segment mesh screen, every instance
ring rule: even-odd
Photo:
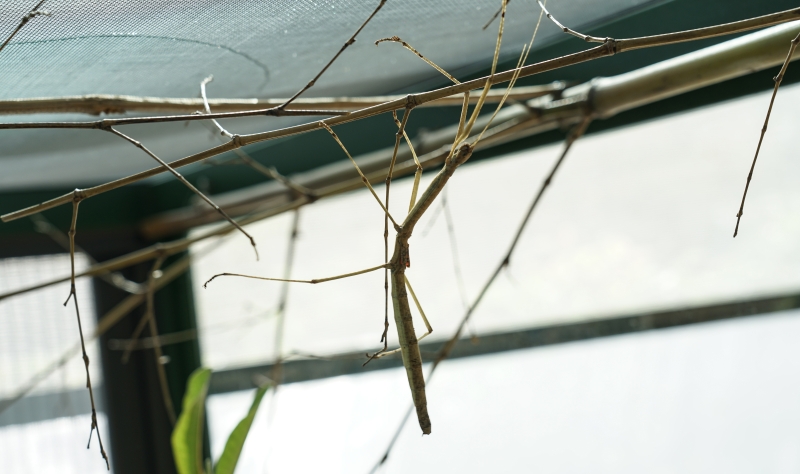
[[[9,98],[99,93],[189,97],[198,95],[198,83],[211,73],[216,79],[209,92],[218,97],[288,96],[304,84],[325,64],[378,4],[378,0],[300,1],[178,1],[154,0],[96,1],[49,0],[43,5],[53,16],[33,18],[0,55],[0,98]],[[319,82],[313,93],[362,95],[387,92],[438,74],[398,45],[386,44],[376,48],[372,41],[397,34],[452,72],[471,64],[487,62],[493,52],[497,22],[485,31],[481,29],[501,3],[495,0],[398,1],[390,0],[360,35],[359,39]],[[576,26],[605,18],[649,1],[645,0],[572,0],[550,2],[550,8],[564,23]],[[530,36],[538,16],[538,7],[532,0],[510,2],[505,43],[508,54],[518,50]],[[32,0],[7,0],[0,5],[0,37],[5,38],[36,2]],[[540,33],[539,46],[563,33],[548,22]]]

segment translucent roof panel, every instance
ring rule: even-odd
[[[288,96],[313,77],[378,5],[378,0],[312,1],[180,1],[154,0],[98,1],[47,0],[43,7],[53,15],[33,18],[0,55],[0,98],[13,98],[104,93],[180,97],[195,97],[200,80],[214,74],[214,95],[222,97]],[[383,37],[398,35],[445,68],[453,71],[489,60],[493,52],[497,21],[492,28],[481,30],[500,4],[499,0],[389,1],[367,26],[357,40],[319,82],[313,93],[359,95],[388,92],[438,74],[398,45],[384,44],[377,48],[372,42]],[[551,2],[550,8],[564,23],[580,27],[650,3],[650,0],[574,0]],[[510,2],[504,51],[509,54],[519,50],[532,33],[539,11],[535,1]],[[36,2],[29,0],[9,0],[0,4],[0,37],[5,38]],[[540,32],[540,46],[564,33],[549,22]]]

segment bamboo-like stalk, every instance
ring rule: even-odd
[[[120,95],[94,94],[80,96],[48,97],[0,100],[0,115],[77,113],[94,115],[107,114],[119,114],[131,112],[164,113],[193,113],[205,107],[202,98],[169,98]],[[350,111],[378,105],[395,100],[403,99],[406,95],[387,95],[383,96],[298,98],[285,108],[287,112],[304,112],[308,115],[338,115]],[[286,102],[287,99],[220,99],[208,99],[208,103],[216,112],[238,112],[258,110],[274,107]],[[521,101],[559,92],[566,87],[566,83],[558,81],[551,84],[514,88],[509,95],[510,99]],[[463,100],[463,94],[455,94],[420,106],[425,107],[460,106]],[[501,99],[504,91],[490,91],[486,102],[496,103]],[[471,104],[477,103],[477,98],[472,98]]]

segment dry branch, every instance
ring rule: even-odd
[[[791,42],[789,51],[783,64],[777,76],[774,77],[775,85],[770,100],[769,106],[761,132],[755,153],[747,178],[739,210],[736,216],[737,220],[733,237],[737,237],[740,220],[743,214],[743,209],[746,197],[763,140],[767,130],[770,117],[777,93],[789,64],[800,41],[800,32]]]

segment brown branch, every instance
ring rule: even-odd
[[[491,18],[487,21],[482,28],[482,30],[486,30],[497,17],[499,16],[503,9],[503,8],[502,4],[495,12]],[[511,0],[506,0],[506,5],[511,2],[509,1]]]
[[[188,180],[147,148],[143,144],[112,128],[109,128],[108,131],[124,139],[143,151],[172,173],[180,181],[193,192],[201,198],[248,238],[255,252],[257,261],[259,256],[256,244],[255,239],[248,233],[234,220],[208,197],[194,186]]]
[[[380,0],[379,4],[375,9],[356,31],[343,45],[340,49],[334,56],[311,81],[284,103],[277,108],[280,110],[284,109],[307,90],[314,86],[316,82],[345,50],[356,41],[356,37],[378,12],[383,7],[387,0]]]
[[[89,369],[90,360],[86,351],[85,343],[76,290],[75,277],[75,239],[79,205],[84,198],[81,193],[77,188],[74,192],[73,203],[73,209],[70,229],[68,233],[70,244],[70,260],[71,266],[70,291],[67,299],[64,303],[65,307],[69,302],[70,298],[73,300],[79,332],[80,340],[80,346],[86,374],[86,386],[89,393],[91,409],[91,422],[88,450],[92,435],[97,429],[97,436],[101,454],[106,463],[108,471],[110,466],[108,457],[104,449],[97,421],[97,413]]]
[[[51,16],[50,12],[46,10],[38,10],[45,2],[45,0],[40,0],[34,8],[20,20],[20,22],[16,28],[12,32],[3,42],[0,46],[0,52],[6,47],[17,33],[32,19],[38,16]]]
[[[603,43],[609,39],[607,38],[603,38],[595,37],[583,34],[576,31],[565,26],[556,20],[554,16],[548,11],[544,5],[541,0],[537,0],[539,5],[542,10],[551,21],[564,32],[571,35],[579,38],[587,42]]]
[[[791,42],[789,51],[785,60],[777,76],[773,79],[775,83],[772,95],[770,100],[768,109],[751,166],[747,178],[739,210],[736,216],[737,220],[733,237],[737,237],[741,217],[742,217],[746,197],[760,150],[764,137],[767,131],[769,120],[777,93],[789,64],[796,49],[800,41],[800,32]]]

